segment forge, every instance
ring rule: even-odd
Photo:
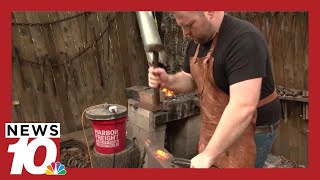
[[[142,168],[166,168],[189,167],[183,160],[186,159],[190,159],[197,154],[197,144],[199,139],[200,119],[200,115],[199,102],[196,93],[183,94],[179,95],[175,95],[168,91],[166,92],[160,91],[160,105],[156,104],[154,96],[154,90],[151,88],[143,86],[134,86],[126,89],[126,93],[128,98],[128,120],[126,125],[127,135],[127,139],[135,141],[139,148],[141,159],[144,159]],[[172,159],[180,159],[184,162],[173,163]]]

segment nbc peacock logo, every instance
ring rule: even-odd
[[[47,174],[45,175],[64,175],[68,172],[65,170],[65,166],[59,162],[52,162],[51,165],[48,165],[45,173]]]

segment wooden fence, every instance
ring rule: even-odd
[[[82,129],[81,120],[81,114],[87,108],[93,105],[107,102],[110,103],[126,105],[127,101],[124,91],[126,87],[147,84],[147,62],[143,48],[134,12],[123,13],[119,12],[13,12],[12,17],[12,122],[61,122],[61,134],[73,132]],[[84,126],[88,127],[89,123],[87,121]]]

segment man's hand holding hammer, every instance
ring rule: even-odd
[[[163,68],[159,68],[149,67],[148,72],[148,78],[149,86],[153,88],[168,88],[169,78],[170,77]]]

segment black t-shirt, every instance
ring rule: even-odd
[[[220,29],[216,45],[213,53],[214,61],[214,66],[213,70],[214,80],[217,86],[227,94],[229,94],[229,88],[231,85],[242,81],[262,77],[262,86],[260,96],[260,100],[271,94],[275,90],[268,50],[268,48],[263,35],[255,26],[248,22],[231,16],[226,14],[223,19]],[[281,108],[279,99],[278,98],[273,101],[263,106],[258,108],[257,126],[268,125],[275,123],[280,119],[281,113]],[[194,41],[190,41],[187,48],[183,66],[183,71],[190,73],[189,58],[194,56],[197,45]],[[211,41],[200,46],[198,57],[205,57],[210,48]]]

